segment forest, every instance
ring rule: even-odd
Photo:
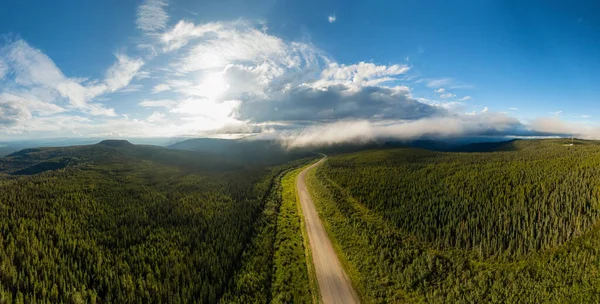
[[[137,145],[124,141],[104,141],[95,145],[20,150],[0,159],[0,303],[318,303],[319,293],[294,182],[299,171],[319,156],[308,150],[290,152],[268,145],[218,142],[208,150],[202,148],[214,142],[187,141],[182,149]],[[574,145],[558,138],[471,145],[443,152],[414,148],[401,144],[332,147],[322,150],[333,156],[307,175],[307,182],[314,202],[341,261],[364,303],[600,303],[600,178],[600,142],[576,140]],[[230,144],[240,151],[224,153]],[[254,151],[261,151],[256,158],[249,157]]]
[[[310,301],[308,274],[298,215],[290,210],[295,207],[295,198],[283,197],[281,178],[315,157],[298,154],[267,155],[254,163],[217,154],[133,145],[125,141],[104,141],[96,145],[59,148],[27,149],[0,159],[0,261],[0,303],[203,303],[256,302],[302,303]]]
[[[308,182],[317,208],[349,273],[366,303],[404,302],[451,303],[592,303],[600,302],[600,228],[598,224],[600,184],[600,146],[598,142],[577,140],[572,146],[563,139],[521,140],[492,145],[489,152],[473,153],[450,153],[408,148],[400,149],[380,149],[331,157],[320,167],[308,175]]]

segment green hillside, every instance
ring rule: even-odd
[[[367,302],[444,302],[448,303],[523,302],[600,302],[600,232],[598,222],[600,214],[600,144],[590,141],[576,141],[573,147],[565,140],[511,141],[491,148],[488,153],[445,153],[414,149],[375,150],[332,157],[309,176],[309,183],[322,217],[345,260],[350,272]]]
[[[267,166],[217,154],[175,150],[151,146],[137,146],[124,141],[104,141],[96,145],[22,150],[0,160],[0,303],[216,303],[229,290],[233,290],[235,296],[262,296],[261,300],[286,296],[293,292],[287,285],[272,291],[271,285],[276,281],[274,265],[270,257],[277,254],[279,246],[286,246],[276,225],[282,200],[280,181],[284,173],[305,163],[307,159]],[[253,278],[253,287],[236,290],[241,275]],[[293,273],[302,265],[295,263],[293,271],[287,271],[283,264],[278,271]],[[300,282],[307,272],[293,279]]]

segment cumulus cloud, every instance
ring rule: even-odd
[[[440,101],[415,97],[419,94],[407,86],[406,80],[410,73],[410,66],[403,64],[380,64],[365,62],[340,63],[309,42],[288,41],[269,33],[265,23],[254,23],[246,21],[197,23],[182,20],[171,26],[167,26],[166,1],[146,0],[138,8],[136,25],[143,31],[143,48],[152,50],[152,56],[141,59],[117,52],[115,63],[108,68],[99,80],[67,77],[48,56],[21,40],[9,44],[0,50],[0,126],[5,134],[12,132],[46,134],[50,132],[95,136],[171,136],[216,133],[262,133],[272,137],[280,136],[287,146],[321,145],[353,141],[363,142],[383,138],[407,139],[422,136],[447,136],[506,133],[527,129],[519,121],[503,114],[493,113],[487,110],[463,114],[467,111],[463,103],[470,95],[455,100],[456,95],[447,91],[462,85],[450,78],[420,80],[439,94]],[[130,91],[138,91],[138,99],[124,98],[110,100],[111,105],[137,105],[132,113],[118,113],[102,103]],[[550,127],[540,121],[536,128],[561,131],[564,127]]]
[[[163,29],[167,26],[168,16],[164,9],[167,5],[166,1],[156,0],[146,0],[137,8],[137,17],[136,24],[138,29],[148,32],[152,32]]]
[[[336,22],[337,19],[335,14],[328,16],[328,21],[329,23],[333,23]]]
[[[352,118],[377,119],[416,119],[446,112],[442,109],[422,103],[410,96],[410,90],[406,87],[395,87],[391,88],[371,86],[362,88],[358,90],[352,90],[347,86],[341,84],[317,89],[306,86],[291,89],[284,95],[275,99],[262,99],[247,101],[241,104],[237,112],[238,118],[257,122],[272,121],[296,121],[301,120],[316,121],[346,119]]]
[[[175,65],[177,69],[183,72],[187,72],[210,69],[220,68],[234,62],[245,62],[256,64],[264,62],[268,62],[288,67],[292,67],[297,63],[294,58],[288,55],[286,44],[279,38],[267,34],[253,27],[241,27],[234,24],[225,29],[221,29],[217,34],[202,40],[196,44],[189,50],[184,58]]]
[[[164,52],[177,52],[169,66],[174,76],[154,86],[153,92],[160,92],[167,89],[176,94],[177,98],[166,100],[144,100],[138,105],[148,108],[160,108],[182,120],[195,119],[215,122],[210,126],[225,125],[266,126],[272,132],[285,132],[287,142],[298,136],[299,141],[323,143],[329,140],[317,140],[316,137],[333,138],[340,129],[346,129],[344,140],[360,140],[388,136],[400,138],[432,134],[453,135],[508,130],[521,125],[518,121],[502,114],[484,112],[468,115],[455,113],[464,112],[462,102],[471,98],[466,96],[457,101],[434,101],[413,97],[410,88],[401,84],[403,75],[410,71],[410,67],[403,64],[382,65],[364,62],[349,64],[339,63],[325,55],[312,45],[305,43],[289,42],[271,35],[258,25],[243,21],[227,23],[218,22],[202,24],[181,21],[160,36]],[[436,89],[442,99],[455,98],[455,94],[447,92],[443,87],[457,87],[457,83],[451,78],[427,80],[427,85]]]

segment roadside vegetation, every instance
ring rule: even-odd
[[[495,153],[444,153],[413,149],[397,149],[370,151],[332,157],[308,176],[308,183],[320,214],[343,259],[347,261],[348,271],[366,302],[419,302],[482,303],[600,302],[600,227],[598,223],[600,179],[600,146],[595,142],[579,141],[573,146],[565,146],[562,140],[514,141]]]
[[[308,275],[307,263],[301,230],[301,222],[296,203],[294,179],[299,171],[293,169],[305,164],[308,160],[301,160],[289,164],[276,171],[277,176],[272,179],[273,184],[266,200],[266,204],[261,216],[257,222],[255,235],[250,245],[244,252],[242,259],[242,267],[235,275],[231,287],[219,302],[226,303],[312,303],[312,297]]]
[[[316,303],[316,297],[318,293],[316,280],[315,276],[309,277],[312,261],[310,254],[310,249],[307,240],[305,241],[303,230],[304,223],[301,214],[300,204],[297,199],[296,184],[296,178],[298,174],[303,168],[299,168],[288,173],[282,178],[282,192],[281,190],[282,201],[278,221],[278,230],[276,244],[276,249],[274,260],[275,264],[273,290],[273,303]]]

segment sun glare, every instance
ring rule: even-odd
[[[229,86],[223,78],[222,73],[214,73],[208,75],[202,79],[202,83],[198,87],[203,96],[211,100],[215,100],[225,92],[229,87]]]

